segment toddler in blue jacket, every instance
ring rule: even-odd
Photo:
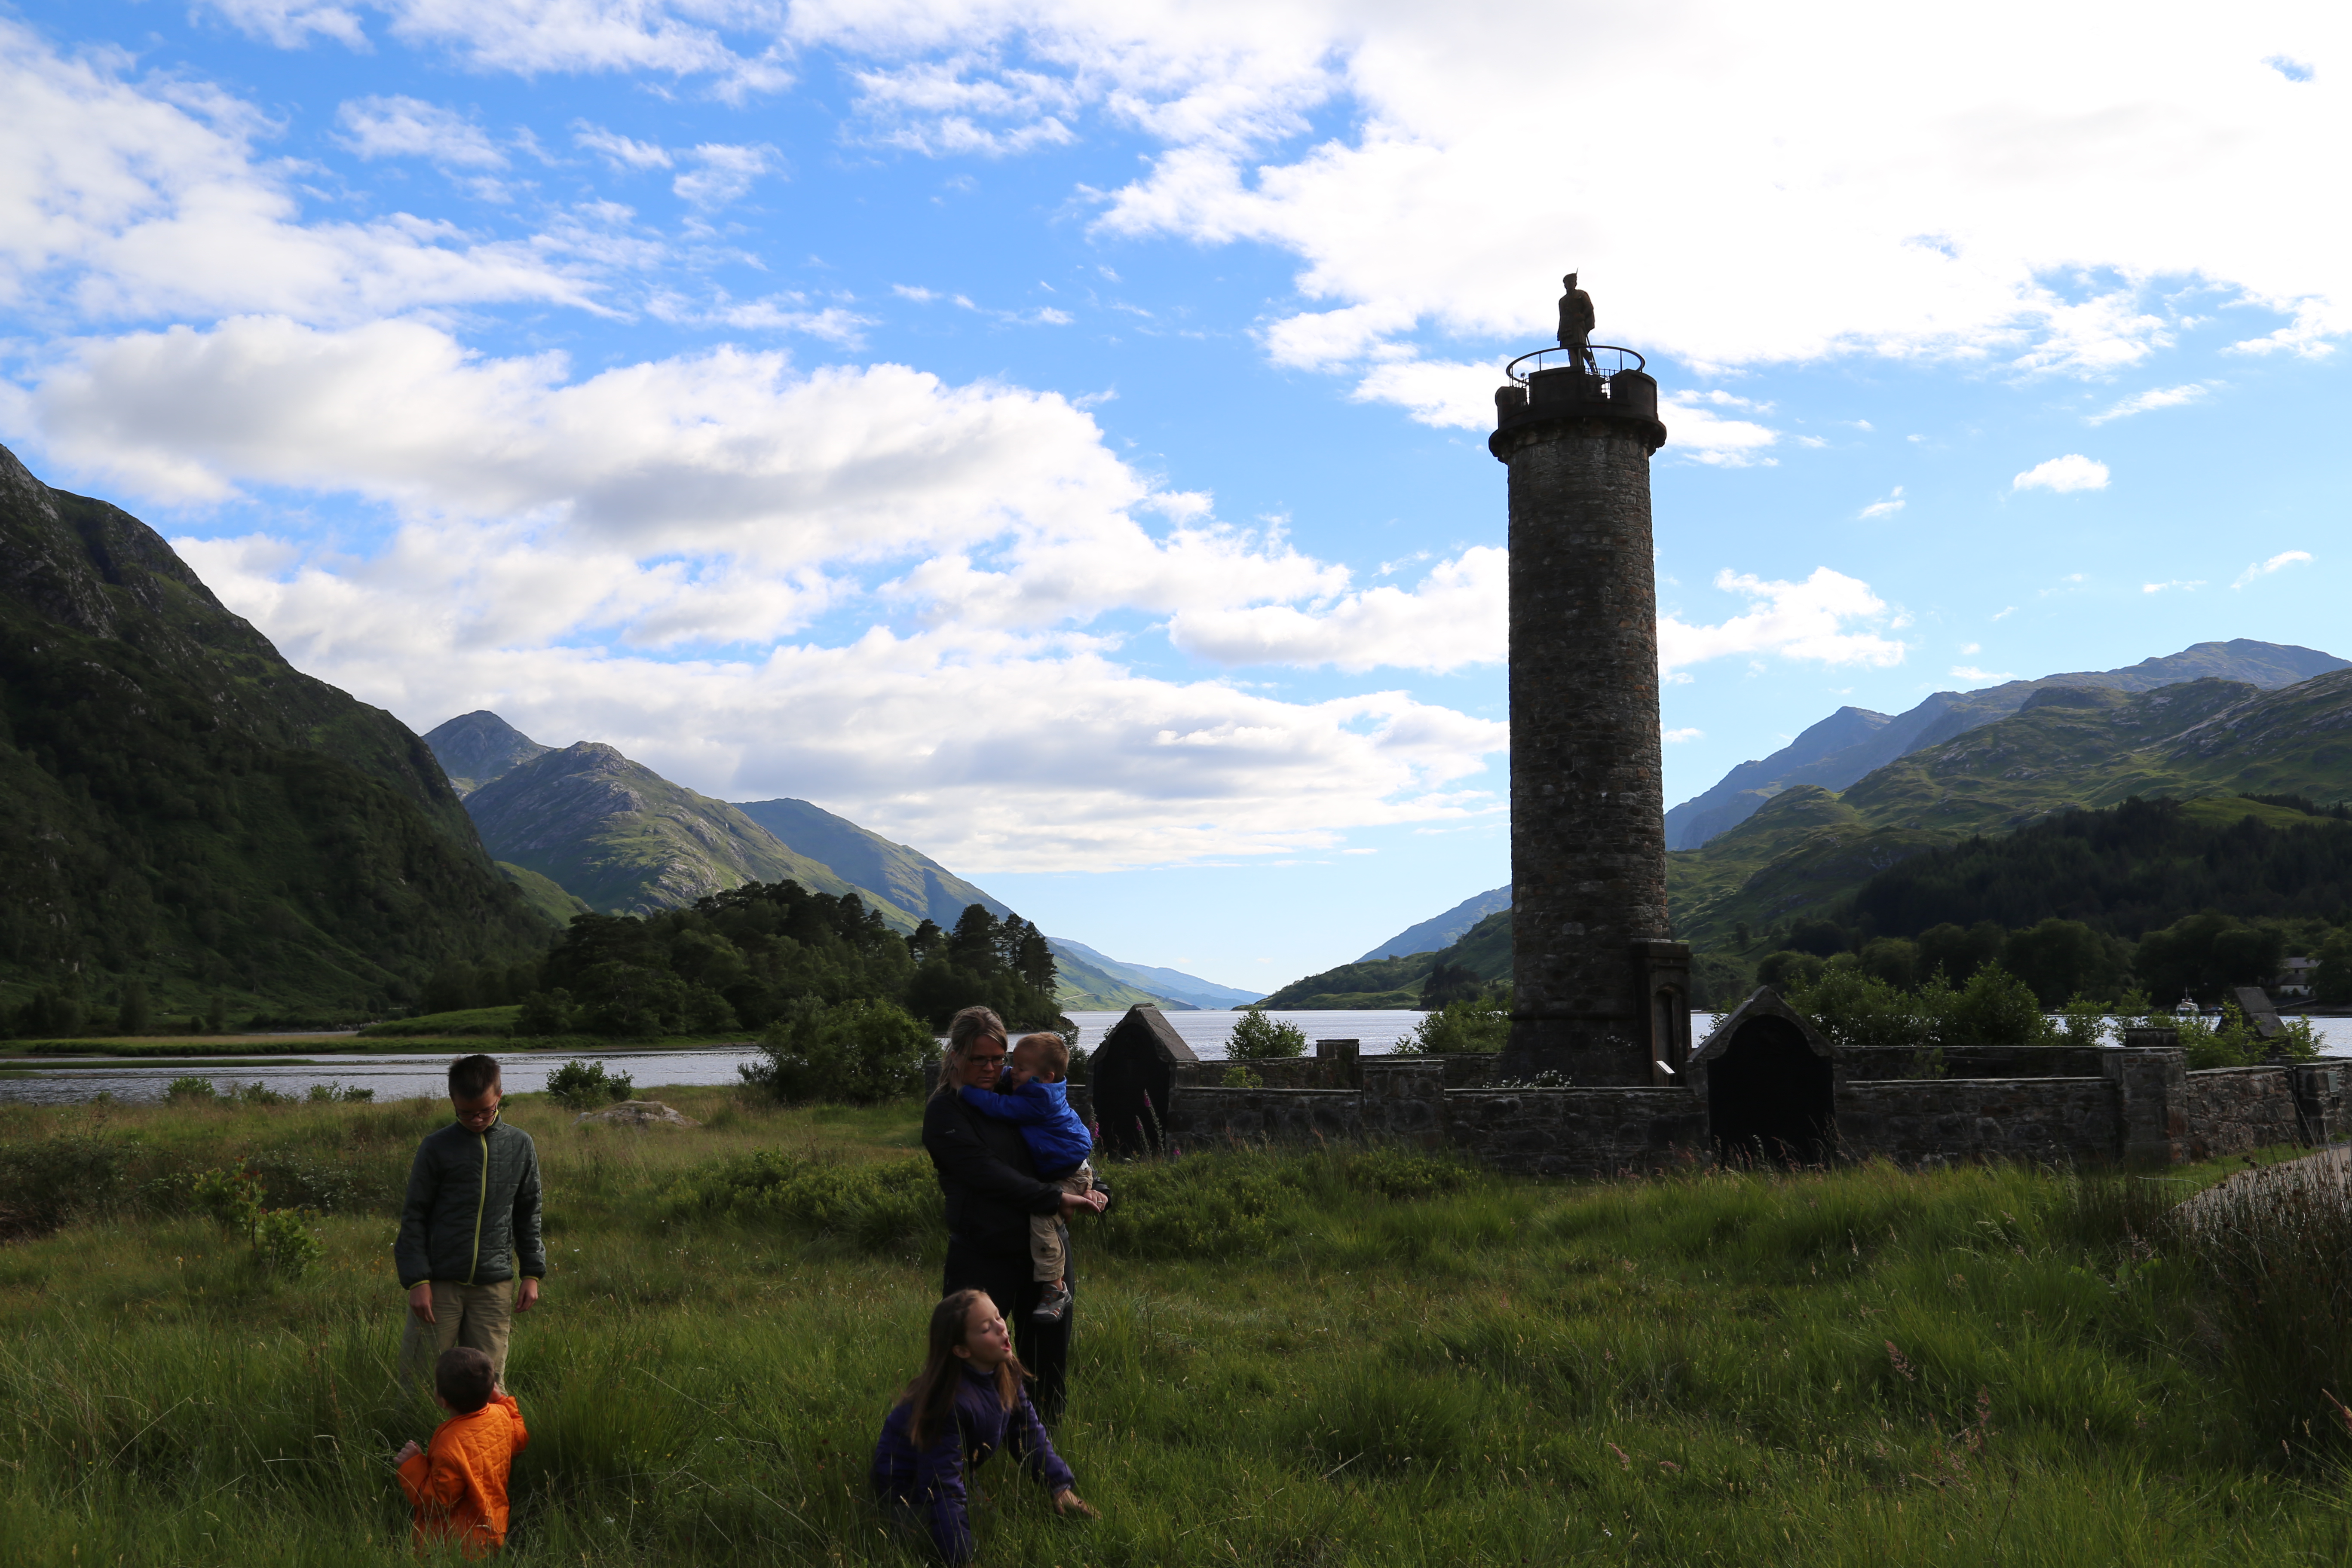
[[[1091,1132],[1067,1103],[1067,1047],[1058,1035],[1036,1032],[1017,1041],[1007,1059],[1003,1089],[961,1089],[963,1101],[982,1114],[1015,1123],[1031,1151],[1041,1179],[1056,1184],[1066,1192],[1084,1195],[1093,1188],[1093,1174],[1087,1162],[1094,1145]],[[1058,1214],[1030,1216],[1031,1246],[1034,1279],[1049,1286],[1031,1315],[1036,1321],[1057,1322],[1070,1305],[1064,1234]]]

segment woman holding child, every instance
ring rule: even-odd
[[[998,1015],[985,1007],[969,1007],[950,1019],[947,1054],[937,1089],[924,1110],[923,1142],[942,1188],[950,1235],[942,1291],[984,1290],[1012,1327],[1021,1361],[1036,1375],[1035,1406],[1045,1421],[1058,1420],[1066,1397],[1067,1355],[1074,1312],[1066,1241],[1050,1265],[1033,1247],[1033,1218],[1055,1223],[1074,1214],[1099,1212],[1106,1200],[1087,1183],[1084,1148],[1077,1149],[1076,1169],[1062,1168],[1068,1154],[1066,1104],[1060,1090],[1067,1054],[1057,1036],[1029,1036],[1023,1043],[1021,1083],[1007,1083],[1008,1035]],[[1040,1090],[1021,1095],[1006,1091],[1033,1084]],[[1037,1227],[1065,1235],[1057,1223]]]

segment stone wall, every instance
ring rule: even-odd
[[[1941,1069],[1937,1077],[1958,1079],[2000,1079],[2100,1077],[2104,1048],[2058,1046],[1958,1046],[1927,1050],[1907,1047],[1871,1047],[1843,1049],[1838,1054],[1846,1082],[1909,1079],[1929,1065]]]
[[[1839,1148],[1849,1158],[1884,1157],[1904,1164],[1998,1158],[2055,1163],[2112,1161],[2119,1152],[2117,1091],[2105,1077],[2061,1079],[1892,1080],[1849,1084],[1836,1107]]]
[[[1457,1090],[1444,1095],[1448,1142],[1455,1149],[1495,1169],[1517,1174],[1587,1177],[1654,1171],[1701,1162],[1706,1149],[1704,1109],[1695,1095],[1684,1089],[1616,1089]]]
[[[2347,1131],[2348,1075],[2336,1067],[2276,1065],[2185,1073],[2179,1050],[2111,1048],[2080,1055],[2098,1076],[1847,1079],[1835,1090],[1837,1148],[1843,1158],[1886,1158],[1906,1165],[1990,1159],[2041,1163],[2158,1164],[2226,1155],[2265,1145],[2311,1142]],[[1354,1065],[1362,1087],[1230,1089],[1188,1083],[1174,1090],[1167,1124],[1171,1142],[1192,1150],[1232,1141],[1292,1142],[1374,1140],[1454,1150],[1497,1170],[1520,1174],[1590,1177],[1670,1168],[1712,1159],[1705,1095],[1687,1088],[1489,1089],[1458,1087],[1463,1064],[1445,1057],[1376,1057]],[[1318,1064],[1298,1058],[1292,1070],[1309,1078]]]
[[[1363,1094],[1354,1090],[1253,1089],[1185,1086],[1176,1090],[1166,1125],[1168,1142],[1181,1150],[1195,1151],[1231,1142],[1306,1142],[1362,1140],[1366,1135]]]
[[[2302,1141],[2303,1128],[2289,1071],[2273,1066],[2197,1070],[2184,1075],[2183,1098],[2188,1128],[2186,1159],[2200,1160],[2231,1155],[2270,1145]]]

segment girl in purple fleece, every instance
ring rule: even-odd
[[[926,1363],[887,1415],[874,1454],[870,1478],[876,1500],[905,1527],[925,1529],[947,1564],[969,1563],[974,1552],[966,1500],[965,1473],[1002,1447],[1046,1487],[1057,1513],[1094,1518],[1097,1512],[1075,1494],[1072,1472],[1053,1448],[1023,1385],[1027,1374],[1014,1356],[1008,1330],[992,1299],[983,1291],[965,1289],[942,1298],[931,1315]]]

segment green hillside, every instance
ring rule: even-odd
[[[67,1014],[92,1023],[143,1004],[158,1017],[205,1012],[319,1016],[358,1014],[404,1000],[444,959],[520,959],[541,946],[552,929],[495,868],[428,748],[394,719],[292,668],[250,625],[228,612],[152,529],[110,504],[48,489],[0,447],[0,1025],[41,993],[47,1032],[68,1033]]]
[[[685,907],[710,894],[754,882],[794,881],[812,891],[860,897],[896,931],[910,933],[920,921],[893,902],[841,877],[824,863],[789,849],[735,807],[672,783],[601,742],[584,742],[530,758],[479,788],[465,803],[487,844],[499,858],[541,875],[600,911],[643,913]]]
[[[518,888],[530,906],[553,925],[562,927],[576,914],[592,912],[591,906],[544,876],[510,862],[499,861],[497,868]]]
[[[1168,1011],[1196,1010],[1192,1004],[1164,996],[1141,988],[1056,948],[1054,952],[1056,1003],[1066,1011],[1121,1011],[1139,1004],[1149,1004]]]
[[[1508,980],[1511,971],[1511,911],[1507,909],[1490,913],[1452,944],[1439,951],[1350,963],[1298,980],[1265,998],[1261,1005],[1270,1010],[1333,1010],[1420,1007],[1423,985],[1441,965],[1466,969],[1480,980]]]
[[[1436,953],[1426,953],[1350,963],[1297,980],[1265,997],[1259,1005],[1271,1011],[1405,1008],[1418,1006],[1421,988],[1436,959]]]
[[[2137,693],[2082,688],[2049,688],[2036,693],[2018,713],[1882,767],[1839,795],[1811,787],[1789,790],[1701,849],[1669,854],[1669,890],[1677,934],[1705,949],[1731,942],[1743,923],[1754,935],[1773,925],[1821,914],[1882,871],[1914,855],[1978,835],[2007,833],[2067,807],[2112,805],[2132,796],[2188,798],[2204,795],[2294,794],[2326,803],[2352,797],[2352,671],[2335,671],[2271,692],[2240,682],[2204,679]]]
[[[1012,912],[1006,905],[912,847],[901,845],[803,800],[782,798],[736,804],[735,808],[763,827],[793,851],[821,862],[852,884],[873,889],[919,920],[928,918],[945,928],[953,926],[964,909],[976,902],[1002,919]]]

